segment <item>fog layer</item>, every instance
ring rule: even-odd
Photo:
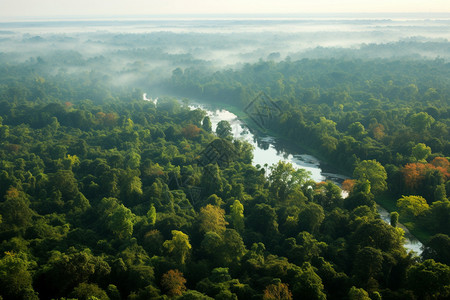
[[[200,67],[215,69],[241,65],[261,60],[275,60],[313,58],[326,58],[367,59],[377,58],[404,59],[432,59],[439,58],[447,60],[450,58],[450,19],[381,19],[339,19],[276,19],[164,20],[113,21],[103,20],[75,21],[51,21],[0,23],[0,60],[14,62],[38,60],[45,63],[54,74],[61,72],[95,71],[104,73],[113,83],[143,86],[156,84],[160,79],[169,77],[175,68]]]

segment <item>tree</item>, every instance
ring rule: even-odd
[[[337,149],[337,146],[339,142],[338,139],[332,136],[325,134],[326,135],[322,135],[320,139],[322,148],[323,148],[330,154]]]
[[[449,287],[450,281],[450,266],[440,263],[438,263],[431,259],[428,259],[421,263],[419,263],[410,267],[407,272],[407,281],[409,288],[413,290],[421,299],[448,299],[450,296],[450,291]]]
[[[440,201],[433,202],[430,209],[429,214],[427,214],[428,223],[431,230],[435,232],[446,233],[444,234],[450,235],[450,217],[449,219],[450,211],[450,200]]]
[[[307,232],[303,231],[298,234],[296,238],[289,238],[285,240],[284,247],[286,251],[288,257],[290,261],[299,265],[306,261],[310,261],[321,256],[322,250],[326,249],[327,245],[323,242],[320,242],[314,238],[314,236]]]
[[[154,206],[154,204],[151,204],[149,211],[147,213],[147,217],[150,225],[154,226],[155,225],[157,216],[156,209]]]
[[[398,249],[402,249],[403,245],[403,232],[391,226],[380,219],[375,219],[368,221],[362,221],[365,219],[361,219],[360,224],[352,234],[352,246],[359,247],[370,247],[382,250],[383,251],[389,251]]]
[[[201,247],[203,251],[215,259],[212,260],[216,261],[220,259],[219,254],[220,256],[220,248],[221,248],[223,244],[223,240],[221,236],[215,232],[211,231],[207,231],[209,232],[206,232],[203,239],[201,243]]]
[[[288,284],[283,284],[285,283],[278,282],[278,283],[269,285],[265,288],[263,298],[265,300],[291,300],[292,298],[292,294],[288,288]]]
[[[176,261],[183,265],[184,264],[192,246],[189,242],[189,236],[182,232],[177,230],[172,230],[172,236],[173,236],[171,240],[166,240],[163,244],[167,251],[175,257]]]
[[[106,276],[110,274],[111,270],[110,266],[100,257],[94,256],[88,248],[80,251],[72,247],[67,250],[67,253],[61,253],[57,251],[52,251],[51,256],[45,268],[39,273],[35,283],[39,293],[40,297],[47,299],[54,298],[58,298],[66,295],[81,283],[96,280],[103,280]]]
[[[201,244],[202,249],[210,258],[214,263],[214,265],[223,266],[227,266],[233,264],[238,264],[246,252],[245,246],[242,240],[242,238],[236,230],[232,229],[227,229],[222,236],[212,231],[207,232],[204,236],[204,238]]]
[[[401,210],[404,214],[412,216],[417,217],[421,215],[425,212],[429,210],[429,206],[427,203],[426,199],[420,196],[403,196],[402,198],[398,199],[397,204],[397,205]]]
[[[209,204],[205,207],[202,207],[198,216],[199,222],[200,231],[205,232],[212,231],[222,235],[225,231],[228,224],[225,220],[225,211],[219,207]]]
[[[413,147],[412,150],[412,154],[416,161],[421,161],[421,162],[425,161],[428,156],[431,155],[431,148],[422,143],[419,143]]]
[[[390,213],[390,222],[391,226],[396,227],[397,227],[399,216],[398,212],[394,212],[396,211]]]
[[[424,179],[426,170],[426,165],[422,163],[411,163],[406,165],[402,168],[402,170],[403,176],[405,184],[405,185],[408,189],[410,191],[414,192],[419,186],[422,180]]]
[[[123,239],[130,238],[133,232],[133,224],[134,214],[127,208],[121,203],[114,211],[107,216],[107,225],[114,235],[116,235],[119,239]]]
[[[182,129],[182,132],[185,137],[189,139],[191,139],[195,138],[199,135],[200,131],[200,128],[193,124],[188,124],[187,126]]]
[[[238,264],[243,256],[245,255],[246,249],[243,241],[241,236],[236,230],[232,229],[227,229],[224,234],[223,240],[223,244],[221,250],[221,260],[222,264],[227,266],[233,264]]]
[[[349,134],[358,139],[358,138],[362,138],[363,136],[367,134],[363,125],[359,122],[355,122],[351,124],[350,124],[348,128]]]
[[[425,244],[422,254],[423,259],[433,259],[437,262],[444,263],[442,264],[450,265],[450,237],[445,234],[437,234],[432,236],[430,240]]]
[[[212,131],[212,124],[210,119],[209,116],[205,116],[202,122],[202,127],[205,131],[210,132]]]
[[[201,178],[201,182],[202,192],[204,196],[208,197],[213,194],[217,194],[221,195],[223,191],[223,184],[220,169],[217,164],[209,164],[204,167],[204,171]]]
[[[60,170],[55,173],[49,175],[49,185],[48,189],[54,192],[54,196],[58,194],[61,196],[61,200],[64,206],[67,210],[71,209],[73,211],[83,211],[87,210],[90,206],[89,202],[79,190],[76,178],[71,170]]]
[[[314,270],[310,263],[305,262],[302,266],[300,275],[295,274],[294,284],[292,284],[293,296],[296,299],[308,299],[325,300],[326,296],[324,292],[324,287],[321,279]]]
[[[126,158],[127,162],[127,166],[131,168],[132,169],[138,169],[141,163],[141,156],[137,153],[133,151],[129,151]]]
[[[442,202],[447,200],[446,193],[446,189],[444,184],[443,184],[436,186],[434,193],[434,201],[432,202],[440,201]]]
[[[165,290],[167,295],[171,297],[180,296],[182,295],[185,290],[186,292],[186,288],[185,286],[186,280],[183,276],[183,272],[182,274],[179,270],[169,270],[169,271],[162,275],[161,281],[161,285],[164,290]]]
[[[241,233],[244,229],[244,207],[239,200],[234,200],[233,204],[230,207],[231,220],[232,224],[236,230],[237,231]]]
[[[27,195],[22,191],[20,191],[14,187],[10,187],[7,192],[5,196],[5,201],[0,204],[0,213],[3,217],[3,221],[0,225],[10,230],[25,230],[27,226],[31,224],[32,217],[36,213],[31,209],[29,208],[30,202]]]
[[[134,223],[136,216],[126,207],[122,204],[119,204],[119,201],[115,198],[103,198],[98,207],[98,211],[100,212],[100,216],[106,226],[117,238],[122,239],[126,239],[132,236]]]
[[[381,250],[370,247],[365,247],[357,252],[354,262],[354,272],[357,276],[360,281],[365,284],[370,278],[375,278],[381,272],[382,268],[383,260],[383,256]]]
[[[419,132],[423,132],[427,129],[429,129],[434,122],[434,118],[429,115],[425,112],[421,112],[411,115],[410,119],[409,119],[411,127],[415,130]]]
[[[6,297],[3,299],[31,299],[35,300],[39,299],[32,286],[32,276],[29,270],[29,262],[23,259],[18,255],[11,252],[6,252],[4,257],[0,261],[0,297]]]
[[[385,128],[382,124],[378,124],[378,123],[372,127],[372,131],[373,137],[377,140],[382,140],[385,135]]]
[[[442,171],[449,170],[450,172],[450,163],[448,159],[444,157],[435,157],[431,162],[431,164],[437,168],[441,168],[444,170]]]
[[[108,300],[110,299],[105,291],[100,288],[97,284],[84,283],[80,283],[77,287],[76,286],[71,294],[70,292],[70,297],[73,297],[80,300],[91,300],[95,299],[102,300]]]
[[[342,182],[342,190],[347,191],[345,192],[351,193],[353,190],[355,183],[355,181],[351,179],[347,179]]]
[[[270,206],[266,204],[257,204],[248,218],[248,223],[254,230],[262,233],[266,235],[271,235],[277,233],[278,231],[277,215],[275,209]]]
[[[232,130],[231,126],[228,121],[224,120],[223,120],[219,122],[218,123],[216,129],[216,133],[218,137],[225,139],[230,139],[233,137],[232,134]]]
[[[275,198],[276,197],[282,201],[286,200],[287,196],[296,188],[298,189],[310,179],[311,173],[304,169],[295,169],[290,162],[280,161],[276,164],[272,165],[270,168],[269,183],[270,181],[270,190],[273,194]]]
[[[351,286],[353,287],[349,290],[348,296],[349,300],[371,300],[371,299],[368,294],[365,290],[361,288],[356,288],[355,286]]]
[[[132,203],[137,201],[143,194],[142,187],[142,182],[139,176],[135,176],[132,172],[127,172],[123,177],[122,181],[122,185],[121,189],[122,193],[126,198],[128,203]]]
[[[336,122],[335,122],[324,117],[320,117],[320,119],[319,123],[317,123],[315,127],[316,131],[318,131],[319,135],[324,136],[331,136],[335,134],[336,132]]]
[[[323,208],[319,205],[311,202],[299,213],[298,217],[299,231],[307,231],[311,233],[316,233],[325,217]]]
[[[374,194],[381,192],[387,189],[387,185],[386,181],[387,177],[387,174],[384,167],[380,163],[375,160],[364,160],[359,163],[356,167],[354,171],[353,176],[359,180],[369,180],[371,188]]]
[[[73,155],[67,154],[67,156],[64,160],[65,163],[67,160],[66,168],[69,169],[73,167],[71,166],[78,166],[80,165],[80,161],[78,157],[75,155]]]

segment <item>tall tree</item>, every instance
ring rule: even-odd
[[[288,284],[284,284],[284,283],[279,282],[276,284],[271,284],[266,287],[264,291],[263,300],[291,300],[292,298],[292,294],[288,288]]]
[[[163,244],[167,251],[174,256],[176,261],[184,266],[184,264],[189,254],[192,247],[189,241],[189,236],[181,231],[176,230],[172,230],[172,240],[166,240]]]
[[[107,225],[110,230],[120,239],[125,239],[131,237],[133,232],[133,222],[135,217],[133,213],[121,203],[116,209],[107,216]]]
[[[229,122],[225,120],[222,120],[217,124],[216,131],[217,136],[224,139],[230,139],[233,137],[232,134],[232,130],[231,126]]]
[[[244,228],[244,207],[240,201],[236,199],[230,207],[231,220],[232,224],[236,230],[237,231],[241,233],[243,232]]]
[[[225,232],[227,223],[225,220],[225,211],[219,207],[209,204],[205,207],[201,208],[198,216],[199,222],[199,227],[200,231],[205,232],[211,231],[215,232],[219,234],[223,234]]]
[[[416,161],[427,162],[425,161],[428,156],[431,155],[431,148],[427,146],[423,143],[419,143],[413,147],[412,150],[412,154]]]
[[[182,274],[179,270],[169,270],[169,271],[162,275],[161,281],[161,285],[164,290],[165,290],[167,295],[171,297],[181,296],[186,289],[185,282],[186,284],[186,280],[183,276],[183,272]]]
[[[419,132],[422,132],[430,128],[433,123],[435,122],[435,119],[425,112],[420,112],[412,115],[411,116],[409,120],[410,122],[411,127],[415,130]]]
[[[212,131],[212,124],[210,119],[209,116],[205,116],[202,122],[202,127],[205,131],[210,132]]]
[[[374,194],[381,192],[387,189],[387,182],[386,184],[387,174],[385,168],[381,164],[375,160],[364,160],[359,163],[356,167],[352,176],[359,180],[369,180],[371,188]]]
[[[269,181],[270,183],[270,190],[273,194],[273,196],[283,201],[286,200],[287,196],[295,189],[300,189],[310,178],[311,173],[304,169],[295,169],[290,162],[279,161],[278,163],[271,166],[270,169]]]

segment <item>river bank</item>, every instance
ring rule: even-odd
[[[297,143],[287,136],[279,132],[275,131],[269,127],[265,127],[263,132],[259,125],[255,123],[253,119],[239,107],[226,103],[217,104],[219,103],[201,99],[189,98],[190,103],[196,103],[209,106],[214,109],[222,109],[230,112],[237,116],[237,118],[243,122],[251,133],[257,137],[262,138],[267,137],[271,137],[277,140],[280,147],[284,147],[287,151],[285,152],[301,152],[316,158],[320,161],[321,169],[326,173],[334,174],[338,173],[346,178],[350,178],[352,176],[351,171],[342,169],[335,162],[313,148],[307,145]]]

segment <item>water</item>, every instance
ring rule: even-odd
[[[257,136],[251,133],[250,129],[234,114],[224,109],[219,109],[212,105],[204,104],[194,103],[189,106],[192,109],[200,108],[205,111],[210,118],[214,132],[217,125],[221,120],[225,120],[229,122],[232,128],[232,133],[234,138],[246,141],[254,147],[254,154],[253,165],[269,166],[281,160],[291,163],[294,168],[300,168],[305,169],[311,172],[311,177],[314,181],[318,182],[326,180],[330,180],[338,184],[349,177],[339,174],[324,172],[321,163],[318,159],[311,155],[299,153],[293,149],[287,149],[281,145],[281,142],[275,138],[270,136]],[[405,241],[404,246],[408,251],[412,251],[418,254],[422,254],[422,243],[409,232],[408,229],[401,224],[397,224],[405,231]],[[382,207],[378,205],[378,211],[383,221],[390,224],[390,213]]]
[[[345,176],[322,171],[320,160],[311,155],[305,154],[296,154],[288,153],[282,142],[271,136],[255,136],[249,129],[235,114],[223,109],[215,109],[213,106],[204,104],[193,104],[189,106],[192,109],[200,108],[206,111],[211,121],[214,132],[216,127],[220,121],[225,120],[229,122],[232,128],[232,133],[235,139],[243,140],[251,144],[254,148],[253,155],[254,153],[253,165],[270,166],[279,162],[280,160],[291,163],[295,169],[301,168],[311,172],[311,178],[317,182],[328,180],[338,183],[346,179]]]
[[[422,254],[422,249],[421,249],[423,245],[417,238],[412,235],[406,227],[399,223],[398,227],[402,228],[405,232],[405,243],[404,247],[408,250],[413,251],[418,254]],[[380,206],[377,207],[377,208],[381,218],[387,223],[390,224],[390,214],[387,210]]]

